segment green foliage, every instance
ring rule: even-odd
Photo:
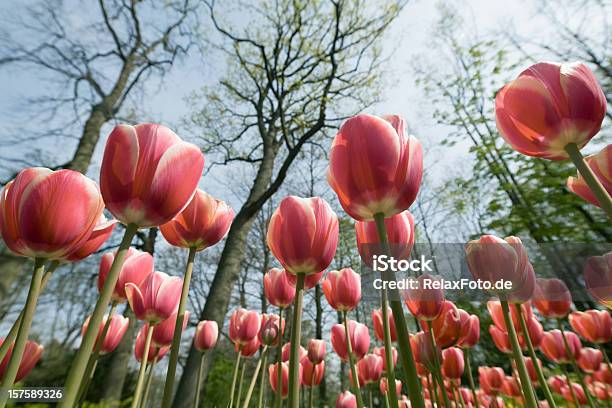
[[[209,373],[207,379],[204,389],[205,398],[201,398],[201,407],[224,407],[228,402],[229,386],[232,380],[232,374],[235,360],[232,353],[227,350],[227,353],[223,353],[222,350],[218,350],[216,354]]]

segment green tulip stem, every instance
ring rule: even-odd
[[[529,408],[537,408],[538,406],[530,381],[521,350],[516,331],[510,316],[510,310],[508,302],[500,299],[505,322],[508,332],[509,337],[511,342],[514,360],[516,364],[523,390],[525,398],[525,405]]]
[[[384,338],[384,345],[385,359],[387,363],[386,372],[385,372],[388,384],[393,384],[393,386],[389,386],[388,392],[391,400],[391,408],[398,408],[398,398],[395,386],[395,375],[393,363],[392,345],[388,309],[388,295],[386,287],[381,290],[381,307],[383,324]]]
[[[283,332],[280,333],[280,338],[277,350],[277,357],[276,361],[277,371],[277,391],[275,394],[275,402],[274,406],[277,408],[282,408],[282,394],[278,385],[278,384],[282,384],[282,358]],[[279,311],[279,318],[282,326],[283,313],[284,308],[280,306]]]
[[[145,386],[142,401],[140,407],[141,408],[147,408],[148,406],[148,401],[151,387],[154,375],[154,372],[155,366],[157,362],[157,356],[155,356],[153,360],[149,365],[149,370],[148,372]]]
[[[199,405],[199,400],[201,391],[202,383],[202,377],[203,369],[205,361],[204,357],[205,353],[201,351],[200,356],[200,360],[198,368],[196,384],[196,391],[195,395],[193,408],[197,408]]]
[[[256,384],[260,371],[262,371],[262,364],[267,356],[268,347],[267,345],[263,347],[260,357],[253,373],[249,387],[243,404],[243,408],[248,408],[250,400]],[[265,370],[265,365],[264,368]]]
[[[238,349],[236,359],[233,371],[232,382],[232,383],[230,391],[230,399],[228,407],[233,408],[234,400],[234,396],[236,388],[236,383],[238,379],[238,374],[241,356],[241,349]]]
[[[433,329],[431,322],[427,322],[428,331],[431,344],[434,355],[434,368],[433,372],[440,387],[441,392],[444,400],[445,407],[451,407],[450,401],[448,397],[448,393],[446,392],[443,379],[441,373],[441,364],[437,350],[437,347],[434,334]]]
[[[0,408],[4,408],[8,400],[8,390],[12,387],[18,372],[23,356],[27,342],[29,333],[36,308],[37,302],[40,292],[42,280],[44,272],[45,260],[41,258],[35,258],[34,271],[23,312],[23,317],[21,321],[9,362],[4,374],[4,377],[0,391]]]
[[[408,390],[408,394],[413,408],[424,408],[424,401],[413,355],[409,338],[409,334],[401,301],[400,301],[399,293],[396,289],[391,292],[395,299],[391,299],[390,304],[392,311],[397,333],[399,352],[402,364],[405,374],[406,383]],[[374,217],[379,239],[385,251],[389,252],[389,243],[384,218],[384,214],[378,212]],[[382,278],[388,281],[395,281],[395,275],[393,271],[387,271],[382,273]],[[389,386],[394,388],[394,384]]]
[[[467,349],[464,349],[464,360],[465,366],[467,373],[468,381],[474,402],[478,401],[477,400],[477,397],[474,379],[473,377],[471,363],[470,353],[470,349],[465,348]]]
[[[176,370],[180,350],[180,346],[183,324],[185,317],[186,306],[189,293],[190,282],[192,275],[196,251],[196,247],[191,247],[188,252],[188,256],[182,288],[174,331],[167,371],[162,402],[162,408],[170,408],[172,403]]]
[[[294,302],[293,319],[291,329],[291,336],[290,340],[291,344],[289,364],[289,373],[288,408],[298,408],[299,404],[299,392],[300,388],[299,377],[299,359],[298,352],[301,340],[301,324],[303,300],[305,273],[297,273],[296,292]],[[282,388],[282,383],[277,383],[277,388]],[[282,368],[278,366],[278,371]]]
[[[138,227],[133,224],[129,224],[126,228],[125,232],[103,286],[91,317],[88,329],[82,339],[81,344],[73,360],[65,385],[64,397],[60,403],[58,408],[73,408],[75,404],[80,383],[83,377],[89,357],[93,349],[98,332],[99,326],[102,321],[103,316],[110,301],[132,240],[137,231]]]
[[[148,329],[141,361],[137,383],[133,399],[131,404],[131,408],[135,408],[139,407],[144,386],[145,373],[146,369],[149,351],[150,349],[152,336],[155,325],[150,323]]]
[[[353,391],[356,397],[357,401],[357,408],[363,408],[363,402],[359,382],[357,371],[354,360],[353,355],[347,313],[346,311],[342,311],[343,318],[344,324],[346,345],[347,351],[347,356],[352,377]]]

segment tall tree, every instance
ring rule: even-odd
[[[217,164],[241,164],[254,171],[254,178],[245,201],[237,213],[229,234],[200,319],[216,320],[222,326],[232,290],[237,279],[244,254],[245,240],[257,214],[268,199],[277,192],[285,180],[294,162],[306,144],[319,144],[328,129],[336,126],[341,119],[370,105],[377,100],[376,86],[384,59],[377,46],[384,32],[400,11],[402,5],[395,2],[366,2],[362,0],[340,0],[325,2],[306,2],[286,0],[263,0],[257,3],[238,1],[236,6],[250,18],[242,27],[232,28],[220,21],[213,0],[207,3],[212,21],[221,41],[216,44],[228,61],[227,72],[217,87],[205,93],[206,105],[192,118],[204,136],[205,150],[217,157]],[[198,360],[196,351],[191,348],[175,398],[174,407],[191,407]],[[209,364],[212,352],[206,357]]]

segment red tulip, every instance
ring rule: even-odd
[[[102,355],[113,352],[119,344],[128,328],[129,324],[129,319],[119,314],[114,314],[111,320],[106,334],[100,348],[100,354]],[[99,341],[109,315],[105,315],[100,325],[95,342],[96,345]],[[88,317],[82,327],[81,334],[83,336],[89,327],[90,317]]]
[[[133,248],[129,248],[126,254],[124,262],[121,268],[117,282],[113,291],[112,299],[116,302],[121,303],[127,301],[126,284],[130,283],[139,286],[147,277],[153,273],[154,267],[154,261],[151,254],[137,250]],[[101,292],[111,267],[114,261],[115,253],[108,252],[104,254],[101,259],[100,264],[98,278],[98,287]]]
[[[348,320],[349,333],[352,351],[357,360],[361,359],[368,351],[370,344],[370,336],[368,326],[353,320]],[[347,347],[344,324],[335,324],[331,330],[331,343],[334,350],[343,361],[347,361],[348,359]]]
[[[534,348],[540,347],[544,332],[543,326],[539,322],[533,315],[532,318],[526,322],[527,326],[528,332],[529,337]],[[522,348],[525,350],[527,349],[527,345],[525,337],[525,333],[521,332],[518,337],[519,342]]]
[[[487,301],[487,308],[492,318],[494,324],[503,331],[507,331],[507,327],[503,315],[501,304],[499,301]],[[511,307],[510,310],[511,318],[514,327],[517,332],[522,332],[521,328],[520,319],[517,311],[515,307]],[[521,309],[526,322],[529,322],[533,317],[533,312],[530,303],[525,303],[521,305]]]
[[[529,283],[528,266],[529,262],[527,254],[520,240],[514,236],[503,239],[490,235],[483,235],[480,239],[471,241],[466,245],[466,257],[468,266],[473,277],[480,280],[485,284],[490,285],[490,291],[500,296],[507,296],[515,292],[520,292],[524,284]],[[511,289],[502,284],[511,282]]]
[[[174,276],[170,276],[165,273],[156,271],[148,275],[139,286],[133,283],[129,282],[125,285],[125,289],[129,304],[137,318],[140,320],[145,320],[154,324],[161,322],[177,311],[179,299],[183,282],[181,278]]]
[[[281,352],[281,360],[284,362],[288,362],[290,359],[291,342],[288,342],[282,347]],[[302,346],[300,345],[298,349],[298,361],[302,363],[303,360],[308,358],[308,353],[306,349]]]
[[[281,388],[281,396],[283,399],[287,397],[288,393],[289,367],[289,363],[287,362],[280,363],[281,371],[281,376],[282,380],[280,390]],[[271,364],[269,367],[269,381],[272,389],[276,394],[278,391],[277,376],[278,364]],[[299,368],[299,376],[300,382],[302,377],[302,366],[300,363]]]
[[[111,235],[117,223],[117,220],[107,220],[103,213],[101,214],[98,221],[87,240],[78,248],[67,257],[66,260],[72,262],[78,261],[86,258],[98,250],[102,245]]]
[[[576,403],[580,405],[585,405],[588,401],[587,397],[581,385],[573,382],[569,385],[562,388],[561,390],[561,394],[566,401],[572,402]],[[570,389],[570,385],[573,390],[573,394]],[[576,402],[574,399],[574,394],[577,400]]]
[[[200,321],[197,326],[194,338],[194,347],[199,351],[205,351],[215,347],[218,339],[218,326],[216,321]]]
[[[17,383],[26,377],[35,366],[40,359],[44,348],[40,345],[33,341],[29,340],[26,343],[25,349],[16,375],[14,383]],[[4,358],[0,363],[0,381],[4,381],[4,377],[13,352],[14,344],[11,344]],[[0,341],[0,346],[4,341],[4,337]]]
[[[577,363],[581,370],[587,373],[592,373],[598,370],[602,363],[603,359],[603,355],[601,350],[596,349],[589,347],[581,348],[580,353],[577,359]]]
[[[382,309],[376,309],[372,311],[372,322],[374,330],[375,335],[380,341],[384,341],[384,329]],[[388,318],[390,333],[390,337],[392,342],[397,341],[397,334],[392,312],[391,308],[387,307]]]
[[[434,350],[429,332],[423,332],[421,331],[411,336],[410,339],[411,344],[414,355],[415,361],[423,365],[431,372],[433,367],[435,367],[435,359],[441,360],[441,355],[440,348],[437,344],[435,350]]]
[[[282,318],[282,322],[279,316],[275,314],[265,314],[265,313],[261,315],[261,322],[260,329],[258,335],[259,341],[263,344],[269,346],[275,346],[279,345],[284,331],[285,322]]]
[[[523,280],[517,288],[506,295],[505,298],[509,303],[514,304],[521,304],[530,301],[533,296],[536,284],[536,277],[534,269],[530,262],[527,262],[526,266],[525,273]]]
[[[105,203],[110,212],[124,224],[134,224],[142,228],[162,225],[170,220],[185,208],[195,193],[204,165],[204,157],[197,146],[183,141],[171,130],[163,126],[155,124],[141,124],[136,126],[124,125],[117,125],[109,136],[105,148],[100,174],[100,184]]]
[[[529,357],[524,357],[524,360],[527,371],[531,380],[534,384],[534,385],[537,384],[538,378],[534,363],[534,361]],[[541,369],[541,365],[542,366],[540,361],[536,359],[537,364]]]
[[[321,271],[313,274],[306,275],[304,283],[304,290],[310,289],[316,286],[319,282],[323,276],[324,272],[325,271]],[[288,276],[288,280],[291,286],[295,288],[297,281],[297,276],[289,272],[285,271],[283,272]]]
[[[586,162],[607,192],[612,195],[612,145],[608,145],[595,155],[590,155],[585,158]],[[599,207],[601,206],[597,199],[582,177],[578,172],[577,177],[569,177],[567,181],[567,186],[570,191],[587,201]]]
[[[425,274],[416,278],[412,278],[411,288],[403,291],[404,300],[409,310],[415,317],[422,321],[430,321],[435,319],[441,313],[444,300],[444,290],[440,287],[436,288],[431,286],[441,283],[441,278]]]
[[[390,255],[399,260],[404,259],[408,259],[412,250],[414,242],[414,219],[410,212],[406,210],[385,219],[384,221],[388,237]],[[381,245],[376,225],[374,221],[356,221],[355,228],[358,250],[364,263],[372,267],[373,255],[380,255],[384,253],[383,249]]]
[[[442,373],[446,378],[455,379],[460,379],[463,374],[464,370],[464,357],[463,352],[460,348],[456,347],[451,347],[442,351]]]
[[[358,304],[361,298],[361,276],[355,272],[350,268],[344,268],[340,270],[329,271],[322,284],[322,289],[327,300],[331,307],[338,311],[349,311],[354,309]]]
[[[479,376],[479,382],[482,389],[488,394],[495,394],[500,391],[503,385],[505,378],[505,374],[502,368],[498,367],[490,367],[482,366],[478,368]]]
[[[384,371],[387,371],[387,365],[385,349],[384,347],[375,347],[373,350],[374,353],[380,356],[383,360],[383,365]],[[391,346],[391,351],[393,367],[395,367],[397,363],[398,353],[396,348],[392,347]]]
[[[563,376],[558,375],[554,375],[547,380],[547,383],[550,389],[559,394],[561,394],[561,390],[565,387],[567,386],[567,381],[565,377]]]
[[[144,349],[147,335],[148,326],[146,323],[141,329],[138,334],[136,340],[134,348],[135,357],[138,362],[141,362],[144,353]],[[150,346],[147,358],[147,361],[150,362],[155,358],[159,361],[166,355],[170,348],[170,346],[158,347],[152,343]]]
[[[593,374],[593,379],[607,384],[612,386],[612,372],[609,368],[607,364],[602,364],[599,369],[599,370],[594,373]]]
[[[324,361],[326,353],[326,344],[324,340],[315,339],[311,339],[308,345],[307,354],[308,358],[312,363],[317,364]]]
[[[355,395],[350,392],[349,390],[345,391],[339,395],[336,401],[335,407],[338,408],[357,408],[357,403]]]
[[[314,363],[307,359],[303,359],[301,362],[301,368],[302,372],[301,383],[304,386],[308,387],[312,387],[320,385],[324,375],[325,369],[325,364],[324,360],[319,363]]]
[[[5,186],[0,196],[0,233],[8,248],[17,255],[28,257],[61,260],[67,259],[72,253],[82,248],[88,241],[102,214],[104,203],[98,187],[96,183],[78,172],[70,170],[53,171],[38,167],[23,170]]]
[[[234,212],[225,202],[216,199],[204,191],[197,189],[193,197],[187,206],[170,221],[160,226],[160,231],[164,237],[171,245],[184,248],[195,248],[199,251],[214,245],[222,239],[227,234],[234,216]]]
[[[330,165],[328,173],[328,182],[338,196],[340,203],[349,216],[357,220],[372,220],[377,213],[382,213],[386,219],[407,209],[415,200],[421,181],[423,169],[421,144],[415,137],[406,135],[404,120],[398,116],[388,116],[381,118],[372,115],[360,114],[344,122],[333,141],[330,154]]]
[[[238,343],[235,343],[235,351],[240,353],[243,357],[250,357],[254,355],[260,349],[261,343],[258,337],[256,336],[246,343],[247,344],[242,345]]]
[[[533,303],[536,308],[544,317],[553,318],[564,318],[570,311],[572,303],[571,295],[567,287],[564,282],[558,279],[549,279],[537,278],[533,299]]]
[[[168,346],[172,344],[174,332],[176,324],[177,316],[177,311],[164,320],[154,326],[152,337],[152,341],[157,345],[161,347]],[[184,315],[182,326],[182,331],[184,331],[187,325],[189,319],[190,313],[189,311],[186,311]]]
[[[555,160],[567,159],[568,155],[563,149],[567,144],[574,143],[581,149],[599,131],[606,112],[606,101],[605,96],[595,77],[588,67],[581,63],[559,63],[542,62],[531,66],[521,73],[518,78],[504,86],[497,94],[495,102],[497,125],[503,138],[512,148],[525,155]]]
[[[501,392],[505,395],[511,398],[522,398],[522,390],[519,381],[513,376],[506,376],[502,385]]]
[[[276,268],[271,268],[264,276],[263,282],[264,286],[264,293],[269,303],[278,307],[285,308],[292,304],[295,296],[295,287],[291,285],[288,279],[288,274],[283,270]]]
[[[461,323],[460,328],[460,333],[459,338],[457,341],[457,346],[463,349],[468,349],[474,347],[478,342],[480,338],[480,321],[477,315],[470,315],[462,309],[459,309],[459,319]]]
[[[587,386],[589,392],[599,400],[604,401],[608,400],[610,397],[608,390],[608,386],[607,385],[600,382],[594,382],[588,385]]]
[[[268,229],[267,238],[267,243],[274,255],[288,272],[295,274],[301,273],[312,274],[325,270],[331,262],[334,256],[338,240],[338,218],[329,205],[322,199],[318,197],[308,198],[301,198],[294,196],[289,196],[283,199],[271,218]]]
[[[250,311],[239,307],[232,315],[230,319],[229,330],[229,336],[231,341],[239,346],[243,346],[250,342],[254,338],[258,335],[261,325],[261,319],[259,313],[256,311]]]
[[[571,360],[571,356],[567,354],[564,343],[561,331],[559,330],[554,330],[544,333],[542,341],[540,345],[541,350],[548,359],[558,364],[563,363],[569,363]],[[567,340],[570,351],[574,358],[578,358],[582,347],[578,337],[574,332],[565,331],[564,333]]]
[[[385,395],[387,393],[388,389],[388,381],[386,377],[382,377],[380,380],[380,384],[379,386],[381,394]],[[400,395],[402,390],[402,383],[401,381],[396,379],[395,381],[396,389],[396,395]]]
[[[359,381],[360,385],[365,384],[365,385],[378,382],[382,376],[383,368],[383,360],[380,356],[376,354],[371,353],[366,355],[360,360],[356,364]]]
[[[462,326],[458,309],[452,301],[443,301],[442,304],[441,311],[437,318],[427,323],[431,325],[434,333],[434,337],[438,346],[445,348],[456,344],[461,335],[461,330]],[[421,322],[421,327],[426,331],[428,328],[425,322]]]
[[[490,325],[489,328],[489,333],[493,340],[494,344],[499,351],[503,353],[508,354],[512,353],[512,348],[509,337],[508,333],[500,329],[494,325]]]
[[[587,260],[584,271],[584,278],[586,287],[590,294],[601,304],[608,308],[612,308],[612,251],[602,256],[597,256],[591,257]]]
[[[607,343],[612,341],[612,319],[608,311],[602,310],[589,310],[584,312],[577,311],[573,312],[569,315],[569,322],[573,330],[585,340],[597,344]]]

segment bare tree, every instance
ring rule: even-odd
[[[15,66],[33,70],[36,74],[45,78],[51,90],[30,102],[42,123],[52,122],[56,125],[40,131],[30,137],[21,133],[19,138],[5,142],[5,146],[31,142],[45,136],[69,137],[72,132],[80,132],[75,152],[68,162],[57,163],[52,167],[73,169],[85,173],[88,168],[103,125],[110,120],[118,118],[130,97],[152,76],[166,74],[178,57],[184,54],[192,44],[193,33],[186,29],[189,19],[196,11],[195,0],[175,0],[162,2],[130,0],[99,0],[88,14],[82,13],[76,18],[69,9],[80,9],[83,5],[73,4],[67,7],[61,0],[39,2],[28,8],[24,16],[5,21],[4,29],[0,34],[0,67]],[[32,165],[28,158],[4,157],[2,159],[20,166]]]
[[[255,175],[244,203],[237,213],[229,233],[201,318],[222,323],[244,256],[245,240],[259,210],[279,189],[285,180],[292,165],[305,145],[319,145],[327,130],[336,126],[340,120],[370,105],[377,100],[376,85],[384,59],[376,45],[386,29],[402,8],[396,2],[372,4],[364,1],[298,2],[286,0],[271,0],[254,3],[238,1],[236,6],[253,18],[241,28],[230,28],[219,19],[214,2],[207,3],[213,24],[220,38],[218,48],[228,61],[228,72],[217,87],[206,92],[206,105],[193,116],[193,124],[202,132],[206,151],[217,160],[215,164],[239,164],[253,169]],[[192,348],[172,406],[183,407],[191,405],[198,359]],[[211,353],[206,357],[209,364]]]

